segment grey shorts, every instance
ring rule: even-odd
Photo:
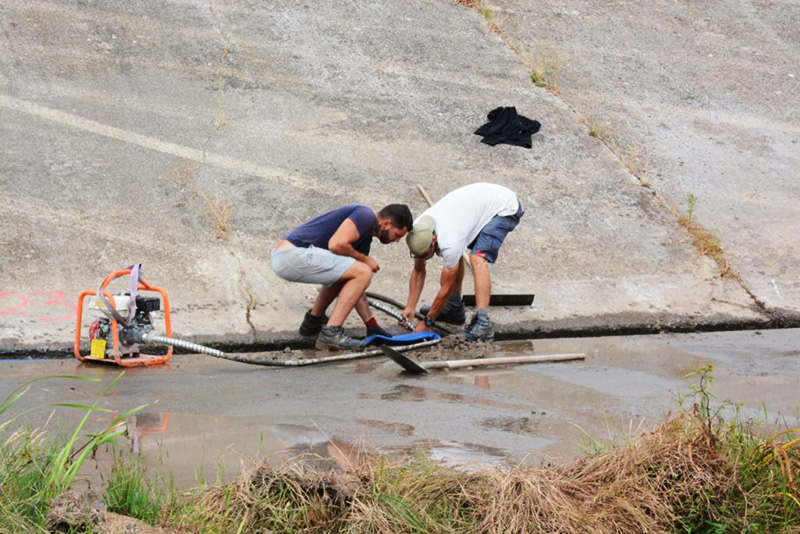
[[[484,258],[488,263],[493,264],[496,260],[499,254],[499,250],[504,240],[508,233],[514,230],[524,213],[520,202],[518,210],[515,215],[505,216],[496,216],[488,222],[473,242],[469,246],[471,253]]]
[[[329,286],[337,282],[356,260],[350,257],[337,255],[327,250],[311,246],[307,248],[300,247],[288,248],[271,252],[271,265],[275,273],[283,279],[294,282],[320,284]]]

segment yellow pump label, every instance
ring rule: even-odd
[[[106,340],[102,339],[92,339],[91,344],[91,353],[89,357],[93,359],[98,359],[100,360],[105,359],[106,344],[107,344]]]

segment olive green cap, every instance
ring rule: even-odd
[[[435,227],[435,221],[430,215],[422,215],[413,225],[413,229],[407,234],[406,239],[407,244],[410,251],[413,255],[418,256],[422,255],[430,246],[432,241],[432,237]]]

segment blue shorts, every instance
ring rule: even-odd
[[[524,213],[520,202],[517,213],[509,216],[496,216],[487,223],[475,239],[469,246],[471,253],[483,258],[490,264],[494,263],[498,256],[500,247],[508,233],[514,230]]]
[[[271,265],[275,273],[283,279],[294,282],[319,284],[330,286],[339,280],[342,276],[355,262],[354,258],[335,254],[326,249],[311,246],[307,248],[301,247],[291,247],[271,252]]]

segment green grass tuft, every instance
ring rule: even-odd
[[[151,525],[155,525],[159,523],[176,498],[176,492],[170,481],[166,482],[161,476],[151,481],[147,476],[147,470],[140,458],[128,456],[118,451],[114,456],[114,464],[108,479],[104,497],[104,501],[108,511],[142,520]]]

